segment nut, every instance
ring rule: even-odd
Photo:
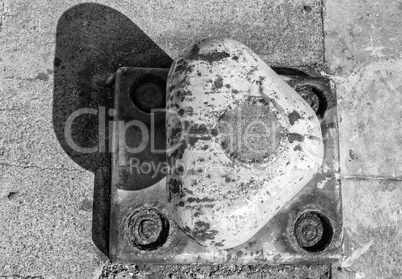
[[[141,250],[154,250],[158,248],[163,245],[166,241],[169,233],[169,222],[165,215],[157,209],[151,208],[142,208],[135,211],[127,218],[126,223],[126,235],[131,244]]]
[[[333,232],[329,219],[319,212],[310,211],[301,215],[297,220],[295,224],[294,231],[297,242],[300,247],[305,250],[309,252],[319,252],[325,250],[328,246],[332,240]]]

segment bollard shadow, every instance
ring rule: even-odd
[[[158,68],[168,68],[173,60],[161,49],[134,23],[128,18],[119,12],[109,7],[99,4],[87,3],[77,5],[67,10],[59,19],[57,27],[54,64],[53,121],[54,130],[60,144],[69,157],[79,165],[95,173],[92,228],[92,237],[95,244],[104,254],[108,255],[108,242],[110,207],[110,154],[108,150],[109,142],[108,115],[99,122],[98,108],[103,106],[107,110],[113,106],[113,75],[119,67],[124,66]],[[81,109],[91,109],[97,113],[89,113],[78,116],[73,121],[70,129],[65,127],[71,114]],[[69,137],[78,148],[71,145]],[[106,137],[100,136],[100,130]]]

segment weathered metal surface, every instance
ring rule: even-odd
[[[134,72],[126,68],[120,68],[117,74],[118,80],[117,88],[119,88],[119,93],[114,104],[115,111],[109,111],[110,115],[115,117],[115,121],[111,124],[114,134],[117,130],[120,133],[114,139],[112,150],[116,151],[113,157],[113,165],[112,184],[119,188],[127,190],[138,190],[150,187],[162,179],[166,175],[162,171],[161,167],[157,169],[151,166],[160,166],[165,160],[165,148],[166,144],[165,129],[165,112],[161,110],[148,113],[151,110],[156,110],[159,106],[164,108],[165,90],[160,90],[159,87],[165,87],[165,82],[166,74],[164,69],[154,69],[151,74],[145,69],[139,69]],[[149,93],[149,91],[154,92],[152,98],[143,97],[141,93]],[[131,172],[127,165],[131,163],[133,167],[138,166],[135,172]],[[142,171],[141,166],[148,169]],[[126,148],[130,151],[126,153]],[[149,86],[150,82],[154,84]]]
[[[125,221],[124,227],[126,235],[132,245],[141,250],[156,250],[165,243],[169,233],[169,222],[167,218],[164,214],[157,210],[153,208],[142,207],[134,211]]]
[[[226,249],[238,246],[251,238],[292,198],[311,180],[322,164],[324,153],[322,135],[318,118],[313,110],[296,91],[292,88],[249,48],[233,39],[213,38],[200,41],[184,50],[173,62],[169,72],[167,86],[167,152],[170,169],[167,176],[169,195],[170,215],[184,232],[200,245]]]
[[[112,164],[112,183],[110,241],[110,258],[118,262],[188,263],[203,262],[249,264],[265,263],[282,264],[329,262],[339,259],[341,255],[342,227],[340,188],[338,177],[338,132],[335,95],[328,80],[298,75],[281,75],[282,78],[305,98],[317,112],[321,127],[325,151],[324,161],[315,177],[294,197],[260,230],[247,242],[234,248],[221,250],[211,247],[204,247],[196,243],[184,233],[170,217],[167,205],[169,194],[166,188],[166,160],[157,160],[153,170],[149,171],[142,154],[127,154],[121,150],[114,153]],[[140,249],[130,242],[125,225],[135,210],[154,208],[169,219],[169,232],[164,244],[153,250]],[[130,99],[130,86],[140,76],[145,73],[156,73],[166,79],[168,69],[151,69],[125,68],[117,72],[115,94],[116,120],[128,122],[134,119],[142,119],[142,112],[132,110],[133,104]],[[313,251],[301,246],[297,234],[297,223],[301,216],[310,216],[317,213],[325,217],[326,225],[331,229],[329,239],[327,230],[323,230],[325,243]],[[150,179],[145,182],[155,181],[152,185],[140,182],[144,174],[136,172],[142,168],[142,172],[146,172]],[[117,143],[119,133],[116,128],[113,135]],[[130,163],[130,158],[135,158],[134,171]],[[141,138],[141,134],[133,132],[130,136]],[[119,112],[122,108],[126,114],[124,118]],[[288,73],[282,69],[275,69],[281,73]],[[154,178],[159,172],[161,179]],[[314,233],[306,232],[307,237]],[[321,234],[320,229],[316,233]]]

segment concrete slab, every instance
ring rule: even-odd
[[[343,176],[350,177],[378,178],[396,180],[402,180],[402,137],[400,133],[402,129],[402,113],[400,109],[402,105],[402,82],[400,78],[402,74],[402,60],[398,59],[382,60],[366,63],[347,79],[337,82],[338,104],[338,110],[340,117],[340,149],[341,171]]]
[[[333,74],[345,76],[349,75],[355,68],[369,61],[380,59],[395,58],[401,57],[402,37],[402,31],[400,21],[402,14],[402,5],[400,1],[371,1],[359,0],[355,1],[341,0],[326,0],[324,6],[325,49],[326,49],[325,57],[329,71]]]
[[[93,274],[103,261],[97,254],[91,240],[91,221],[93,176],[88,172],[51,169],[35,167],[0,165],[0,221],[1,225],[0,230],[0,278],[12,278],[17,275],[22,277],[35,276],[39,278],[92,278]]]
[[[402,223],[402,181],[364,180],[354,180],[348,179],[342,181],[343,189],[344,228],[345,240],[345,257],[340,267],[333,271],[334,279],[348,279],[356,278],[373,279],[382,278],[386,279],[401,278],[402,274],[402,233],[401,229]]]
[[[329,70],[336,84],[338,96],[338,111],[341,120],[339,124],[341,137],[340,146],[340,165],[342,177],[343,203],[345,226],[345,258],[341,265],[333,269],[333,278],[401,278],[401,248],[400,233],[402,212],[401,207],[402,195],[401,191],[400,152],[401,86],[399,79],[401,68],[400,52],[401,40],[400,18],[402,11],[401,4],[396,1],[329,1],[325,1],[325,33],[326,59]]]

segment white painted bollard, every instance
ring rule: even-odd
[[[309,105],[267,65],[251,50],[239,42],[229,39],[205,39],[181,52],[171,66],[167,83],[167,137],[168,161],[171,168],[167,178],[171,216],[185,233],[199,244],[224,249],[235,247],[250,239],[291,199],[312,179],[322,164],[324,153],[323,143],[319,120]]]

